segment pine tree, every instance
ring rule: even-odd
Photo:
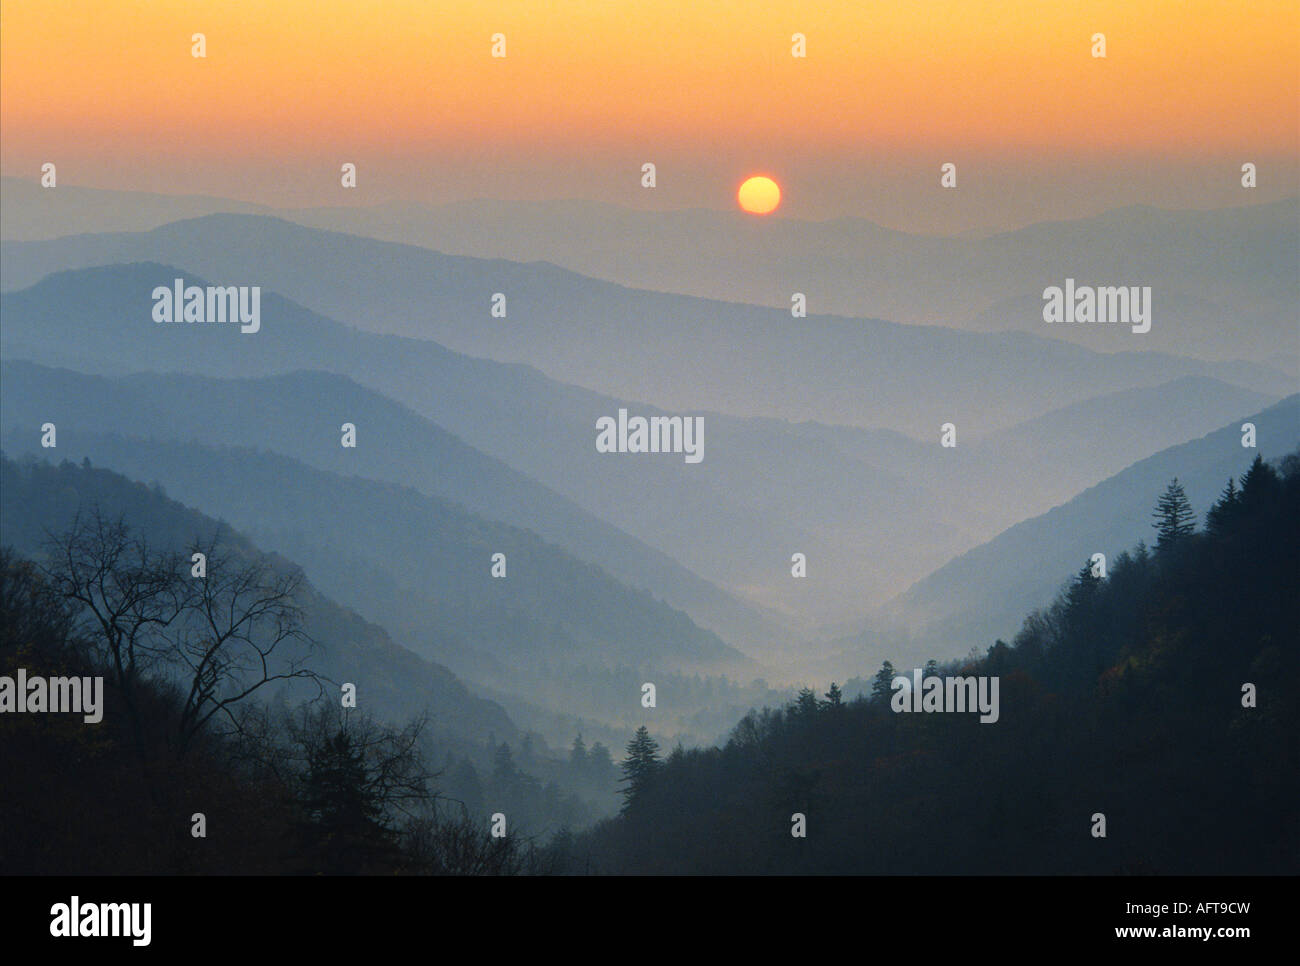
[[[575,739],[572,746],[570,754],[570,764],[578,774],[582,774],[586,768],[587,762],[587,752],[585,744],[580,733]]]
[[[613,760],[608,748],[597,740],[591,747],[587,755],[587,772],[592,781],[599,782],[604,782],[608,781],[613,770]]]
[[[1167,550],[1179,543],[1195,532],[1195,515],[1180,482],[1175,476],[1158,501],[1153,515],[1155,520],[1154,525],[1158,533],[1157,550]]]
[[[1263,461],[1262,456],[1257,454],[1246,474],[1241,478],[1240,505],[1246,509],[1265,504],[1271,501],[1281,489],[1281,481],[1276,471],[1267,463]]]
[[[634,805],[636,800],[645,790],[660,766],[659,745],[650,735],[647,728],[643,725],[638,728],[633,738],[627,745],[627,757],[622,764],[623,778],[620,783],[626,786],[620,791],[624,798],[623,813],[628,812]]]
[[[355,745],[349,732],[341,728],[310,750],[302,800],[307,819],[303,830],[307,836],[307,854],[322,870],[335,874],[354,874],[366,871],[369,862],[388,851],[392,845],[390,832],[383,822],[383,807],[373,786],[372,778],[362,750]]]
[[[872,692],[873,698],[878,701],[887,702],[890,698],[892,690],[892,683],[896,673],[892,663],[886,659],[882,664],[873,681]]]
[[[1088,606],[1095,598],[1101,582],[1101,578],[1094,574],[1092,562],[1088,561],[1076,575],[1067,592],[1067,607],[1071,613],[1078,613]]]
[[[1226,528],[1240,506],[1241,495],[1233,479],[1229,477],[1227,484],[1218,500],[1207,513],[1206,527],[1209,532],[1217,534],[1222,532]]]
[[[832,709],[837,709],[843,707],[842,692],[837,683],[833,681],[830,686],[828,691],[825,696],[825,706]]]
[[[794,705],[793,710],[795,714],[803,716],[814,716],[818,709],[818,702],[815,692],[810,688],[805,687],[800,690]]]
[[[1145,566],[1149,561],[1150,557],[1149,550],[1144,540],[1140,538],[1133,552],[1133,558],[1140,568]]]
[[[494,755],[492,780],[501,787],[510,787],[517,779],[518,773],[509,744],[503,741],[496,749]]]

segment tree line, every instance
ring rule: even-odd
[[[1087,560],[1050,606],[1030,614],[1011,643],[997,639],[981,656],[926,666],[923,675],[991,675],[1000,678],[1002,717],[990,726],[967,714],[897,714],[890,710],[891,681],[899,670],[884,661],[868,692],[847,703],[834,683],[822,697],[806,687],[788,705],[747,713],[722,746],[662,753],[647,729],[637,731],[624,758],[624,809],[577,840],[595,869],[660,873],[1291,873],[1300,872],[1300,721],[1297,716],[1300,662],[1300,452],[1274,466],[1257,457],[1240,481],[1229,479],[1201,529],[1179,481],[1173,479],[1154,504],[1154,547],[1140,539],[1102,575]],[[805,817],[805,837],[791,834],[795,814]],[[1105,816],[1105,836],[1097,835],[1095,815]]]
[[[509,829],[498,837],[464,802],[442,794],[423,715],[398,726],[342,703],[337,686],[310,669],[313,649],[298,602],[302,573],[264,556],[227,548],[218,536],[182,551],[156,549],[124,521],[91,506],[62,533],[51,534],[39,562],[0,547],[0,673],[104,678],[103,722],[86,726],[78,715],[0,715],[0,772],[6,775],[6,794],[0,797],[0,869],[8,874],[238,873],[361,874],[517,874],[560,870],[565,856]]]

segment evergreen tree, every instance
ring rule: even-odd
[[[1067,592],[1067,607],[1072,612],[1078,612],[1089,606],[1096,598],[1101,579],[1094,574],[1092,564],[1089,560],[1076,575]]]
[[[1133,551],[1133,558],[1140,568],[1144,568],[1150,559],[1150,555],[1148,547],[1143,539],[1139,539]]]
[[[575,739],[572,746],[570,754],[570,763],[575,772],[580,775],[584,773],[587,765],[587,752],[585,744],[580,733]]]
[[[827,708],[836,709],[843,707],[842,692],[837,683],[833,681],[828,691],[825,696],[826,699],[825,704]]]
[[[391,834],[382,822],[383,805],[376,793],[362,749],[355,745],[347,728],[342,727],[310,750],[302,804],[307,815],[307,854],[317,862],[322,870],[334,874],[354,874],[366,871],[369,862],[392,848]]]
[[[496,749],[494,755],[493,781],[503,787],[508,787],[514,782],[518,773],[509,744],[503,741]]]
[[[1257,455],[1241,481],[1240,505],[1247,509],[1270,502],[1277,496],[1281,488],[1281,481],[1277,473],[1270,465],[1263,461],[1262,456]]]
[[[650,735],[647,728],[643,725],[638,728],[634,736],[627,746],[627,757],[622,764],[623,777],[620,783],[626,786],[620,791],[624,798],[623,813],[628,812],[633,806],[638,796],[643,793],[661,764],[658,744]]]
[[[805,687],[800,690],[794,705],[793,710],[795,714],[803,716],[814,716],[818,709],[818,702],[815,692],[810,688]]]
[[[1209,532],[1217,534],[1222,532],[1227,526],[1233,517],[1241,502],[1241,494],[1237,488],[1234,480],[1230,477],[1219,499],[1207,513],[1206,527]]]
[[[872,688],[872,695],[875,700],[888,703],[892,692],[892,683],[896,673],[892,663],[886,659],[875,675]]]
[[[591,781],[598,783],[609,782],[614,767],[611,753],[603,743],[596,741],[591,747],[587,754],[587,773]]]
[[[1179,543],[1195,532],[1195,515],[1180,482],[1174,477],[1157,503],[1154,515],[1154,525],[1158,533],[1157,550],[1167,550]]]
[[[927,661],[923,670],[923,678],[937,677],[940,676],[939,671],[939,667],[936,660],[932,658]]]

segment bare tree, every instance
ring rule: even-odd
[[[103,651],[114,683],[120,692],[138,742],[142,741],[136,685],[143,675],[178,686],[180,706],[177,728],[177,755],[182,755],[218,714],[237,729],[240,721],[232,709],[269,683],[301,678],[320,683],[303,662],[313,644],[303,631],[303,614],[295,602],[302,585],[301,573],[278,570],[263,558],[242,559],[222,549],[219,535],[190,549],[206,554],[206,570],[196,576],[187,565],[192,555],[154,550],[120,518],[109,519],[95,506],[88,514],[78,513],[65,533],[49,536],[49,561],[41,570],[56,591],[77,607],[85,632]],[[303,645],[295,653],[289,642]]]
[[[78,511],[66,533],[48,540],[51,561],[41,568],[44,576],[57,593],[76,606],[84,634],[103,648],[108,668],[121,695],[137,739],[141,740],[136,688],[140,675],[153,667],[163,656],[167,645],[160,632],[179,617],[184,607],[184,589],[180,581],[180,555],[153,553],[142,539],[134,537],[122,518],[109,519],[95,506],[87,516]]]
[[[531,842],[525,842],[514,833],[498,838],[492,836],[483,822],[477,822],[464,810],[457,816],[447,816],[431,808],[428,813],[411,822],[405,832],[404,847],[419,873],[433,875],[490,876],[542,874],[550,871]]]
[[[312,643],[303,630],[303,613],[296,603],[302,587],[301,571],[280,572],[263,560],[240,561],[222,550],[217,538],[193,548],[206,556],[205,576],[193,578],[185,599],[184,613],[170,637],[169,657],[181,664],[188,689],[184,696],[178,729],[182,753],[215,715],[222,715],[237,731],[240,719],[231,710],[262,687],[277,681],[305,679],[320,684],[315,674],[303,665]],[[295,653],[285,653],[292,642],[304,645]]]

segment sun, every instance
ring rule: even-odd
[[[747,212],[760,215],[769,214],[779,206],[781,199],[781,189],[774,180],[766,176],[752,176],[745,180],[739,187],[737,198],[740,207]]]

